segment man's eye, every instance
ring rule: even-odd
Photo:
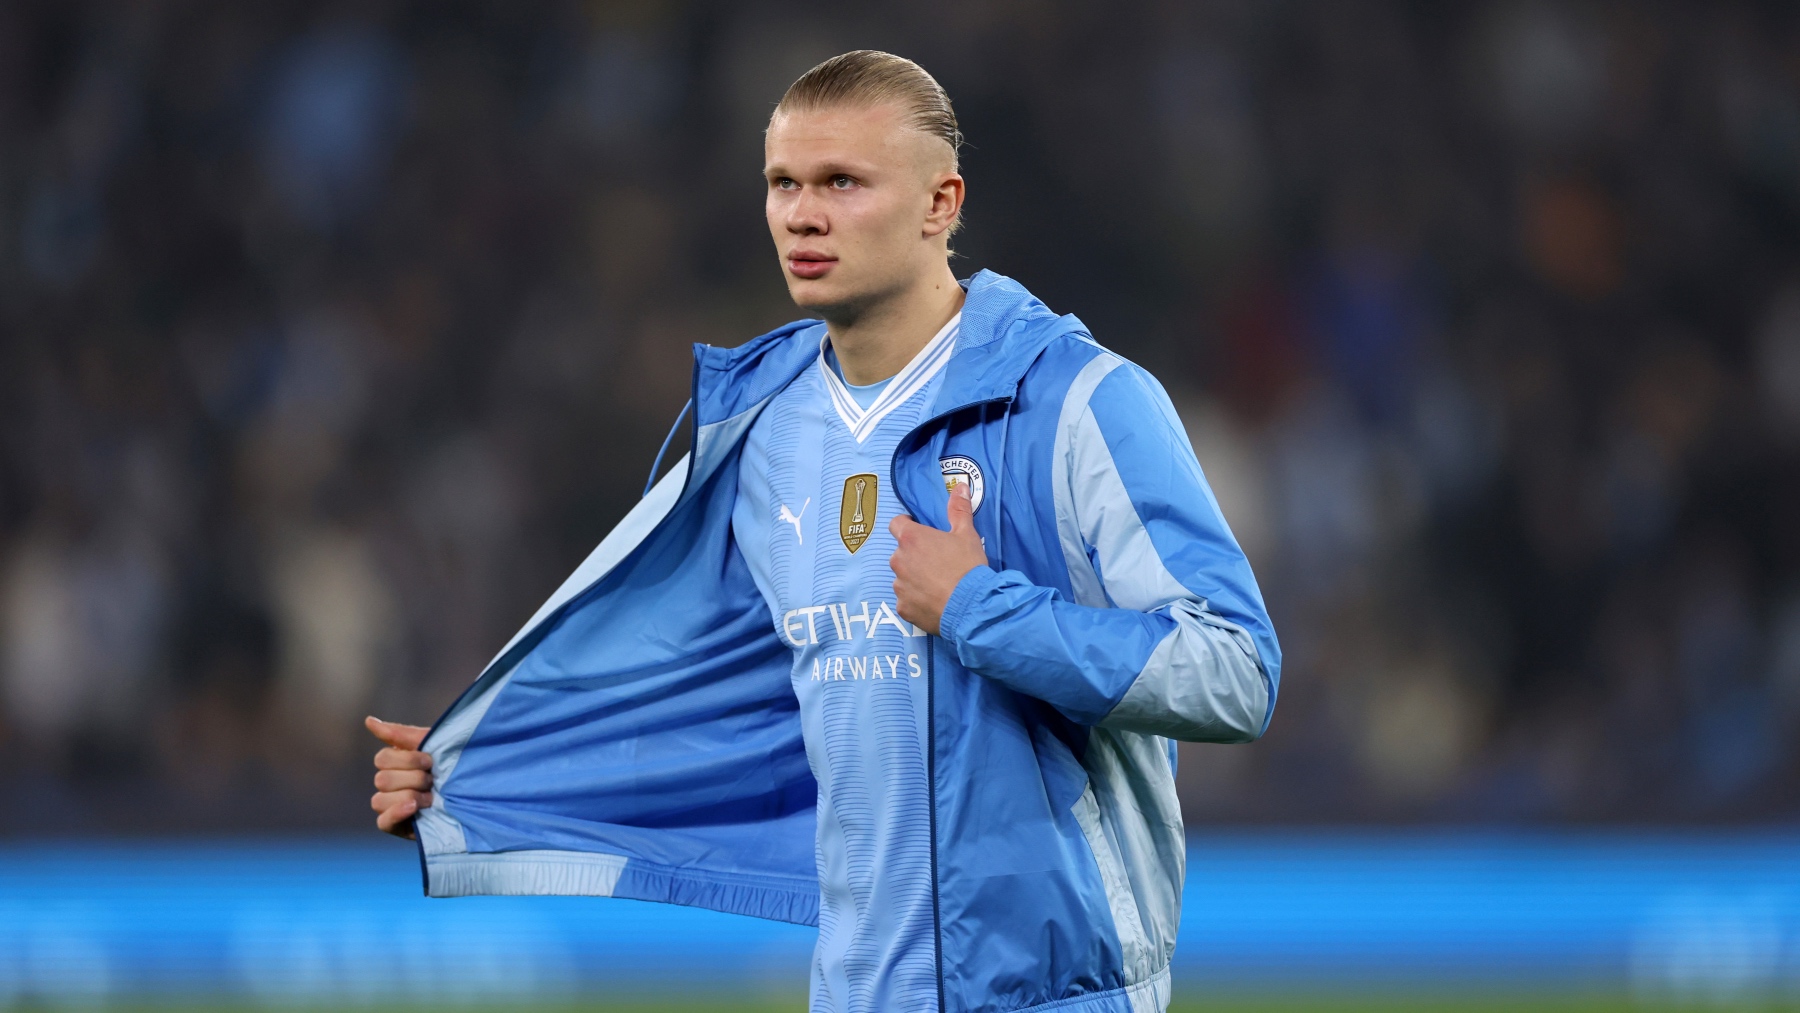
[[[798,189],[798,185],[794,180],[787,178],[781,178],[776,181],[776,185],[779,189],[786,190]]]
[[[854,180],[845,175],[837,175],[832,178],[831,184],[834,188],[841,189],[848,189],[855,185]]]

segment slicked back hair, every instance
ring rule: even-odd
[[[896,101],[907,113],[912,127],[946,142],[951,148],[953,169],[958,167],[960,148],[963,140],[950,99],[940,84],[919,65],[910,60],[881,51],[857,50],[831,58],[808,70],[790,86],[777,105],[774,113],[802,109],[818,109],[841,105],[872,106]]]

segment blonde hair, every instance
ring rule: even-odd
[[[912,128],[945,141],[951,148],[953,169],[959,167],[959,153],[963,140],[949,96],[938,82],[917,63],[892,54],[871,50],[857,50],[833,57],[808,70],[789,87],[775,108],[775,114],[798,109],[817,109],[840,105],[875,105],[897,101],[906,110]]]

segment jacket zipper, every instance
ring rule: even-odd
[[[936,782],[935,660],[937,636],[927,639],[927,764],[930,847],[929,851],[934,938],[936,979],[939,1013],[947,1012],[942,946],[942,928],[938,862],[938,840]],[[961,411],[988,404],[1009,402],[1013,399],[1008,396],[971,402],[940,413],[915,426],[896,445],[890,460],[890,477],[896,474],[900,454],[920,432]],[[906,503],[898,482],[894,481],[895,497],[916,518],[916,509]]]
[[[931,874],[936,980],[939,1013],[945,1013],[946,1008],[942,946],[941,916],[938,883],[937,813],[935,763],[935,637],[927,642],[928,738],[928,791],[930,846],[930,870]]]

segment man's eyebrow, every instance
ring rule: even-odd
[[[861,177],[869,174],[872,167],[867,164],[860,165],[842,162],[831,161],[812,168],[819,176],[847,175]],[[790,168],[779,164],[772,164],[765,167],[764,176],[796,177],[801,174]]]

